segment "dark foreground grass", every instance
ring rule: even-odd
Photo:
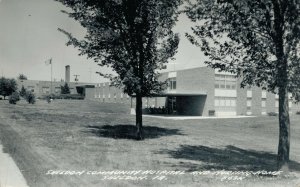
[[[278,139],[278,128],[277,117],[268,117],[233,119],[173,120],[167,120],[144,117],[146,139],[142,141],[135,141],[135,117],[128,114],[129,110],[128,105],[116,104],[95,103],[86,101],[55,101],[50,104],[39,100],[35,106],[22,103],[15,105],[8,105],[4,100],[0,104],[0,138],[6,152],[10,153],[23,173],[30,186],[160,186],[297,186],[300,182],[297,177],[300,171],[300,116],[292,116],[291,161],[291,173],[287,176],[282,174],[276,177],[269,174],[260,175],[256,173],[247,176],[239,174],[215,174],[221,171],[276,171],[276,155]],[[167,178],[155,178],[156,174],[140,175],[135,175],[140,177],[147,176],[148,180],[134,180],[128,178],[120,180],[103,180],[104,175],[100,175],[99,171],[111,171],[122,170],[185,171],[184,175],[159,175]],[[81,175],[47,175],[48,170],[75,171],[84,173]],[[207,171],[206,174],[196,174],[192,171]],[[93,175],[88,171],[97,171]]]

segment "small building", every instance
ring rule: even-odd
[[[18,90],[22,90],[21,89],[23,85],[25,89],[30,91],[33,92],[36,96],[37,97],[42,97],[50,94],[51,93],[56,94],[60,94],[61,92],[61,86],[64,86],[66,82],[62,81],[53,81],[51,84],[51,81],[47,81],[31,80],[21,80],[23,81],[17,80]],[[77,86],[78,87],[89,85],[94,86],[94,84],[89,83],[85,83],[69,82],[67,83],[70,89],[70,94],[79,94],[77,90]]]
[[[30,91],[34,93],[38,98],[41,97],[51,94],[60,94],[61,92],[61,86],[63,86],[67,83],[69,87],[70,91],[70,94],[76,94],[85,95],[84,90],[85,92],[84,88],[89,87],[95,87],[95,84],[91,83],[74,82],[70,82],[70,70],[71,70],[69,65],[65,66],[65,81],[50,81],[30,80],[17,80],[18,90],[20,91],[23,85],[25,89]]]

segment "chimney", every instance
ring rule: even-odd
[[[68,65],[66,66],[65,67],[65,82],[69,83],[70,81],[70,66]]]

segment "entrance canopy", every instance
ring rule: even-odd
[[[207,92],[205,91],[193,91],[195,92],[191,91],[168,91],[154,96],[158,97],[171,96],[177,97],[175,96],[206,96],[207,94]]]
[[[196,92],[190,91],[166,91],[168,92],[164,92],[157,94],[150,95],[153,97],[164,97],[171,96],[175,97],[182,96],[207,96],[207,92],[205,91],[194,91]],[[134,94],[132,95],[130,96],[132,97],[136,97],[136,95]]]

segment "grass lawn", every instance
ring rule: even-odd
[[[292,172],[288,175],[282,174],[277,176],[252,174],[247,176],[243,174],[217,174],[221,171],[274,171],[276,167],[276,158],[278,139],[278,122],[277,117],[263,117],[231,119],[172,120],[144,117],[144,122],[146,139],[142,141],[134,140],[135,128],[134,130],[135,116],[129,115],[129,109],[128,105],[118,104],[100,103],[84,101],[55,100],[50,104],[40,100],[34,106],[21,102],[16,105],[9,105],[7,101],[0,101],[0,138],[6,152],[10,153],[30,186],[34,187],[49,186],[151,186],[295,186],[300,187],[300,115],[291,116],[291,150],[290,155]],[[101,173],[101,171],[119,171],[141,170],[138,175],[130,175],[131,178],[104,178],[105,177],[117,177],[125,175],[113,175]],[[141,174],[146,170],[161,171],[171,171],[186,172],[183,174]],[[49,174],[49,170],[71,171],[82,172],[82,175],[70,175],[70,173]],[[194,171],[207,171],[205,173],[190,173]]]

